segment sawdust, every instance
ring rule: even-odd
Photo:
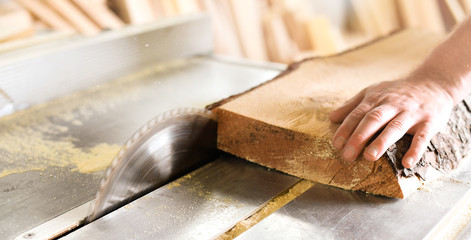
[[[66,167],[82,173],[91,173],[105,170],[112,160],[114,155],[119,151],[120,145],[115,143],[99,142],[92,146],[84,147],[80,145],[74,135],[80,133],[80,127],[97,115],[104,114],[126,103],[138,100],[146,90],[141,84],[136,84],[137,79],[144,81],[147,76],[173,68],[179,67],[187,62],[183,60],[178,60],[170,63],[157,65],[115,80],[74,93],[43,104],[39,104],[0,119],[0,178],[12,174],[35,170],[43,170],[48,167]]]
[[[205,184],[196,179],[195,180],[191,180],[193,177],[205,168],[206,168],[213,164],[214,163],[208,163],[202,168],[198,169],[183,176],[166,185],[165,188],[170,189],[175,189],[187,192],[198,196],[208,201],[211,201],[215,199],[215,198],[212,194],[205,186]],[[186,188],[179,189],[177,188],[184,186]]]
[[[166,185],[167,190],[168,189],[172,189],[176,187],[180,187],[181,186],[180,182],[175,181],[173,182],[172,182]]]
[[[90,149],[89,153],[84,153],[83,151],[79,151],[71,157],[71,161],[76,166],[74,170],[78,171],[82,173],[89,173],[94,172],[101,171],[108,167],[121,146],[115,145],[111,145],[103,143],[98,145],[91,149]]]
[[[226,204],[234,205],[238,206],[242,204],[237,204],[240,202],[237,200],[232,199],[232,197],[230,196],[228,197],[224,197],[226,198],[222,199],[222,202]]]
[[[297,197],[315,185],[315,183],[307,180],[300,180],[287,191],[280,194],[265,204],[256,212],[250,216],[243,220],[239,222],[233,227],[221,235],[216,238],[222,240],[233,239],[235,238],[271,214],[290,202]]]
[[[123,207],[123,208],[127,210],[128,210],[132,209],[131,204],[128,204]]]
[[[110,163],[114,155],[119,151],[120,145],[103,143],[91,148],[82,148],[75,146],[74,139],[70,137],[69,128],[70,125],[77,125],[78,120],[67,121],[70,119],[80,117],[85,118],[88,116],[76,112],[74,108],[70,110],[64,109],[67,104],[60,104],[54,102],[50,104],[43,104],[23,111],[1,119],[0,124],[0,151],[1,155],[0,164],[4,167],[0,172],[0,177],[16,173],[34,170],[43,170],[47,167],[51,166],[64,167],[70,167],[75,171],[87,173],[104,170]],[[99,108],[105,106],[95,105]],[[81,113],[86,113],[83,109]]]
[[[419,191],[423,191],[431,193],[432,191],[432,189],[431,189],[425,185],[423,185],[418,188]]]
[[[194,171],[187,174],[170,183],[165,186],[168,189],[172,189],[176,187],[180,187],[182,184],[183,183],[192,178],[196,172]]]
[[[0,178],[12,174],[35,170],[43,170],[47,167],[53,166],[62,167],[72,167],[74,171],[78,171],[82,173],[89,173],[103,170],[108,166],[120,147],[115,144],[109,144],[103,143],[89,149],[76,147],[70,139],[61,139],[53,140],[49,137],[59,135],[68,131],[66,126],[55,125],[48,122],[41,124],[22,127],[18,125],[23,122],[6,125],[2,124],[2,129],[8,129],[0,132],[0,151],[2,156],[0,161],[3,168],[0,172]]]

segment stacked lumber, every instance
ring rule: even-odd
[[[34,32],[32,16],[24,9],[17,4],[13,2],[0,2],[0,42],[3,42],[16,39],[21,37],[30,35]]]
[[[322,14],[322,10],[314,11],[317,5],[322,5],[320,0],[226,0],[203,0],[201,9],[209,11],[214,20],[215,42],[215,52],[258,60],[288,63],[308,57],[331,55],[362,44],[373,39],[385,36],[395,31],[408,28],[418,28],[440,33],[448,32],[468,14],[471,8],[471,1],[463,0],[346,0],[345,22],[339,24],[334,22],[332,17]],[[324,5],[330,4],[324,1]]]
[[[262,61],[288,63],[308,57],[329,55],[337,53],[398,30],[408,28],[421,28],[441,33],[449,31],[471,11],[471,0],[353,0],[335,1],[313,0],[4,0],[5,4],[0,4],[0,42],[34,35],[45,30],[64,31],[73,31],[86,36],[92,36],[106,30],[118,29],[128,24],[143,24],[156,21],[164,18],[206,11],[213,18],[214,48],[216,53]],[[328,14],[325,8],[336,3],[344,3],[335,10],[342,15],[341,21]],[[15,22],[21,24],[11,24],[13,17]]]
[[[444,37],[440,34],[415,30],[403,31],[353,50],[337,55],[309,59],[295,63],[277,77],[253,89],[209,106],[218,115],[218,148],[247,160],[296,176],[317,182],[351,190],[358,190],[396,198],[405,198],[424,183],[432,180],[452,169],[456,168],[461,159],[471,151],[471,133],[468,128],[471,123],[470,97],[457,105],[446,128],[433,138],[419,164],[412,169],[404,169],[401,164],[402,157],[410,145],[412,136],[406,135],[388,150],[379,160],[374,162],[366,160],[362,157],[353,163],[342,160],[340,152],[333,147],[331,140],[339,125],[328,120],[329,113],[365,87],[377,82],[397,79],[410,73]]]
[[[0,52],[16,49],[47,41],[47,39],[54,40],[70,36],[72,32],[85,36],[93,36],[103,31],[118,29],[129,24],[142,24],[156,21],[164,17],[172,17],[184,14],[188,14],[204,11],[203,7],[202,0],[4,0],[5,4],[0,4],[0,43],[8,40],[8,44],[4,44],[0,45]],[[12,44],[10,40],[16,40],[19,36],[29,38],[16,44]],[[18,11],[13,12],[12,7],[14,4],[14,9]],[[26,22],[30,25],[25,26]],[[44,35],[50,35],[45,38]]]
[[[41,43],[66,38],[76,33],[86,36],[93,36],[105,30],[123,28],[124,23],[107,5],[107,0],[6,0],[0,2],[0,52],[8,51]]]
[[[300,0],[294,1],[280,0],[204,0],[204,4],[214,20],[215,40],[215,52],[256,60],[286,63],[309,56],[331,54],[345,50],[347,46],[339,28],[334,26],[326,16],[312,14],[309,10],[311,8],[308,0]],[[231,36],[231,40],[227,40],[227,36]]]
[[[116,12],[120,18],[124,20],[125,23],[132,24],[141,24],[151,22],[166,17],[171,17],[179,15],[195,13],[203,11],[201,1],[195,0],[109,0],[108,3],[112,10]]]
[[[35,21],[42,23],[52,29],[60,31],[76,31],[81,34],[88,36],[97,34],[103,30],[120,28],[125,24],[106,6],[107,2],[104,0],[15,0],[33,16],[38,20]]]

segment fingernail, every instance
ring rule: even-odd
[[[378,148],[375,146],[370,146],[367,150],[366,152],[367,154],[376,158],[378,154]]]
[[[413,167],[413,158],[411,157],[407,157],[406,159],[405,157],[405,162],[407,166],[408,164],[408,167],[404,166],[404,167],[409,168]]]
[[[351,146],[347,146],[344,151],[342,155],[345,160],[348,161],[353,161],[354,159],[355,153],[356,153],[355,149]]]
[[[336,138],[333,142],[333,146],[337,149],[342,149],[346,141],[346,139],[344,137],[340,136]]]

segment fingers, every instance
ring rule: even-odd
[[[404,156],[402,161],[402,165],[406,168],[412,168],[418,162],[425,151],[429,142],[434,134],[432,130],[431,124],[430,122],[426,122],[420,125],[418,129],[414,135],[411,145],[409,149]]]
[[[364,154],[365,159],[372,161],[378,160],[386,151],[389,147],[403,137],[412,126],[414,122],[411,112],[402,112],[389,122],[382,132],[375,139],[369,146],[365,149]]]
[[[339,149],[343,149],[348,139],[368,111],[370,111],[371,107],[370,105],[361,102],[358,106],[351,111],[339,127],[334,135],[333,140],[333,144],[335,148]]]
[[[390,105],[382,105],[377,107],[366,113],[354,130],[348,140],[342,153],[344,160],[350,161],[354,161],[358,156],[369,140],[392,119],[397,115],[397,108]]]
[[[356,95],[339,108],[330,113],[329,119],[333,122],[339,123],[343,121],[349,115],[351,111],[357,107],[360,104],[364,97],[364,91],[361,91]]]

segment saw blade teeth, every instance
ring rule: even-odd
[[[134,134],[132,138],[133,142],[137,140],[141,134],[138,132]]]
[[[177,109],[177,114],[182,113],[191,113],[189,114],[193,113],[193,109],[188,107],[186,107],[182,109]]]
[[[106,172],[105,177],[106,180],[109,179],[111,172],[113,168],[113,167],[109,168],[108,168]]]
[[[141,129],[140,133],[143,134],[144,133],[149,129],[148,124],[145,124]]]
[[[110,167],[113,168],[115,167],[118,161],[118,159],[119,158],[115,157],[112,162]],[[125,151],[120,151],[119,156],[121,157],[124,152]]]
[[[152,119],[149,123],[150,126],[154,126],[156,123],[155,119],[156,118]]]
[[[165,112],[158,120],[158,122],[162,121],[164,119],[168,118],[169,112]]]
[[[118,158],[121,158],[123,155],[125,151],[125,148],[128,148],[130,146],[130,142],[128,141],[124,147],[120,149],[119,153],[118,154]]]
[[[87,218],[88,221],[92,221],[98,217],[103,213],[99,212],[104,209],[97,210],[97,208],[100,208],[104,206],[102,193],[105,193],[108,184],[110,184],[113,172],[121,163],[128,150],[132,148],[134,143],[135,143],[143,136],[155,126],[166,121],[170,119],[179,118],[183,118],[188,115],[193,115],[195,114],[209,118],[216,121],[216,114],[209,110],[191,107],[186,107],[184,108],[179,108],[170,110],[160,114],[156,117],[152,119],[142,126],[139,130],[135,132],[132,136],[123,146],[116,155],[108,168],[105,173],[102,179],[94,201],[90,205],[89,215]]]
[[[132,144],[132,141],[130,140],[129,139],[121,150],[119,154],[120,157],[122,157],[123,153],[124,155],[125,150],[129,148]]]
[[[100,185],[99,189],[102,190],[105,186],[106,182],[104,178],[100,183]],[[99,193],[101,192],[97,192],[97,197],[99,197]]]
[[[100,196],[101,190],[102,192],[106,185],[106,183],[108,179],[104,180],[106,179],[102,179],[100,183],[100,187],[97,189],[99,189],[97,193],[96,192],[95,203],[95,205],[97,200]]]
[[[95,208],[95,203],[96,202],[92,201],[89,206],[89,210],[91,210]]]

